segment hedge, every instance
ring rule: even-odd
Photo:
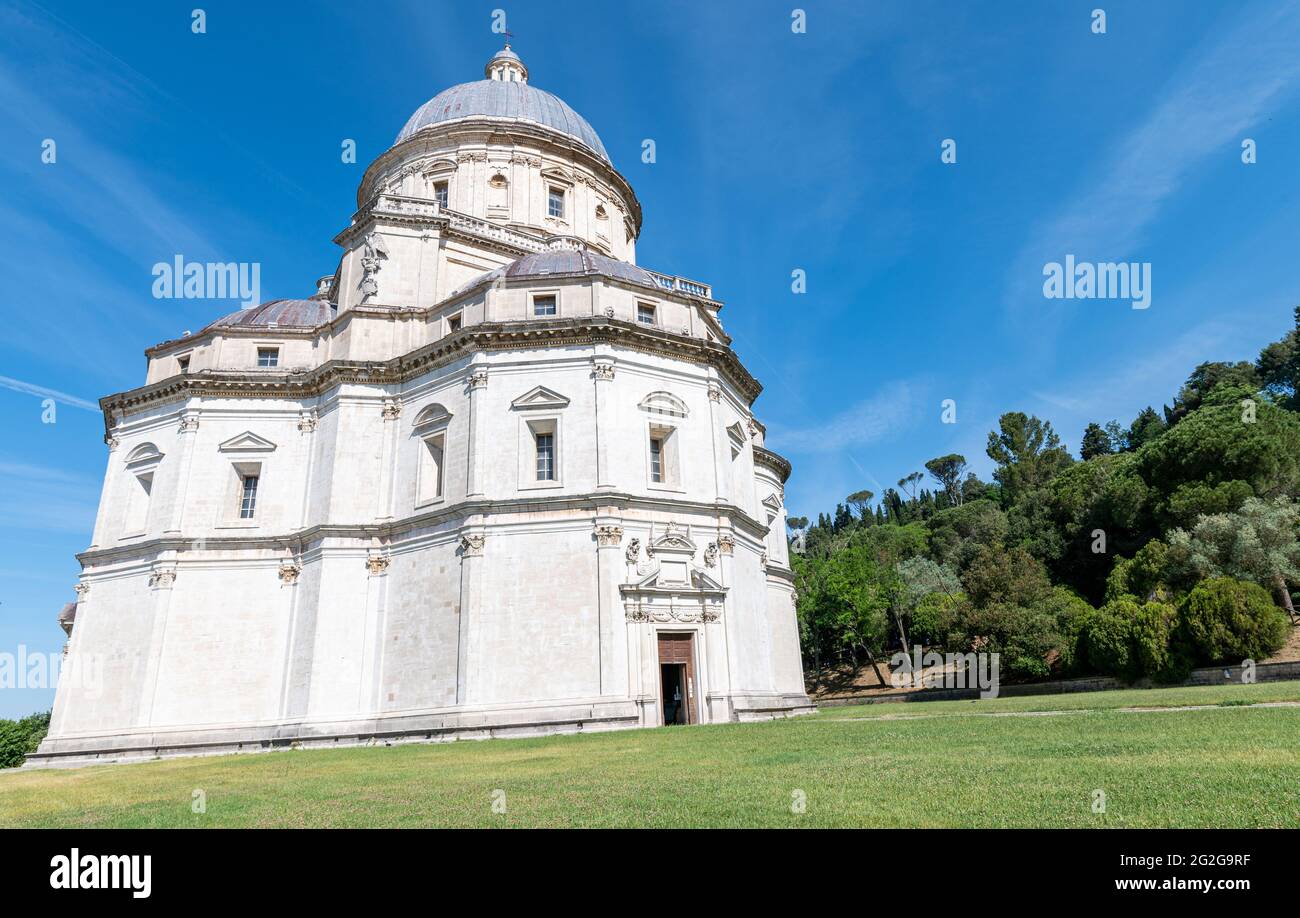
[[[38,714],[34,714],[20,720],[0,720],[0,768],[16,767],[24,763],[26,756],[34,752],[46,735],[50,719],[50,711]]]

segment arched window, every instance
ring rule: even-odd
[[[123,537],[142,535],[147,531],[150,504],[156,471],[164,455],[151,441],[136,446],[126,457],[125,462],[127,473],[127,492],[125,501]]]
[[[452,415],[444,406],[438,403],[432,403],[423,408],[416,416],[413,426],[413,436],[418,440],[418,457],[415,487],[416,491],[415,501],[417,507],[442,500],[445,496],[445,462],[447,443],[447,431]]]

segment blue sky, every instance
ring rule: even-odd
[[[790,31],[792,3],[383,2],[0,3],[0,233],[5,294],[0,302],[0,471],[8,485],[0,510],[0,652],[57,651],[63,642],[53,618],[72,593],[91,528],[107,454],[96,399],[143,382],[144,348],[234,309],[233,303],[152,299],[150,266],[181,251],[189,260],[260,261],[263,298],[304,295],[338,262],[332,236],[348,222],[364,165],[386,148],[412,111],[445,86],[477,78],[500,39],[490,32],[492,10],[503,7],[534,84],[560,95],[593,124],[645,207],[640,263],[713,283],[738,352],[767,388],[756,407],[772,446],[795,462],[787,500],[792,513],[814,515],[863,486],[879,492],[935,455],[960,451],[987,475],[983,444],[999,413],[1018,409],[1050,419],[1073,449],[1087,421],[1130,420],[1144,405],[1166,402],[1198,361],[1250,358],[1287,329],[1298,288],[1300,5],[1262,2],[805,2],[807,33]],[[1070,253],[1083,261],[1150,261],[1154,296],[1146,311],[1115,300],[1044,300],[1041,267]],[[48,706],[50,691],[0,691],[0,718]],[[59,392],[56,424],[42,423],[41,390]],[[189,12],[202,4],[208,32],[192,35]],[[358,164],[340,162],[342,139],[357,140]],[[957,401],[957,424],[941,424],[941,400]],[[1092,33],[1090,11],[1105,7],[1107,34]],[[1258,163],[1241,164],[1244,137],[1257,141]],[[807,271],[807,294],[791,293],[792,269]],[[957,163],[939,162],[943,139],[957,141]],[[656,140],[657,163],[641,163],[642,139]],[[40,162],[43,139],[57,141],[57,163]]]

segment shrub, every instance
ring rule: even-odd
[[[1255,584],[1226,577],[1203,581],[1184,597],[1179,607],[1180,621],[1197,659],[1207,663],[1238,662],[1244,659],[1262,660],[1283,645],[1289,627],[1286,615],[1274,604],[1267,591]]]
[[[23,763],[26,756],[34,752],[46,735],[50,718],[50,711],[45,713],[31,715],[18,721],[0,720],[0,768],[17,767]]]
[[[1141,674],[1137,651],[1133,637],[1134,624],[1142,608],[1132,597],[1121,597],[1107,603],[1088,619],[1083,641],[1088,663],[1099,672],[1131,681]]]
[[[1127,596],[1143,601],[1166,596],[1171,564],[1168,545],[1159,539],[1152,539],[1140,548],[1131,560],[1118,556],[1106,581],[1105,598],[1107,602]]]
[[[1125,597],[1134,598],[1134,591],[1130,583],[1130,576],[1133,565],[1133,560],[1117,556],[1105,583],[1104,602],[1108,602]]]
[[[1096,611],[1086,600],[1064,587],[1055,587],[1050,597],[1044,601],[1055,615],[1060,641],[1055,661],[1049,657],[1053,670],[1068,675],[1076,674],[1083,669],[1084,660],[1079,651],[1083,632]]]
[[[979,651],[1000,654],[1000,673],[1015,679],[1033,679],[1049,676],[1059,660],[1065,640],[1060,631],[1057,619],[1046,603],[1028,607],[998,603],[977,608],[966,601],[955,612],[956,625],[948,634],[946,649],[955,652]]]
[[[1141,606],[1132,623],[1132,642],[1137,670],[1159,682],[1172,683],[1186,679],[1194,662],[1186,641],[1179,635],[1177,610],[1171,603],[1152,601]]]
[[[1000,654],[1000,672],[1011,679],[1032,679],[1072,672],[1078,667],[1076,649],[1081,629],[1094,611],[1086,601],[1065,587],[1053,587],[1044,595],[1026,604],[994,603],[978,606],[958,594],[955,602],[929,598],[918,608],[915,623],[925,622],[941,636],[944,649],[961,653],[980,651]]]

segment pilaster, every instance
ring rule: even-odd
[[[467,460],[467,497],[483,496],[484,490],[482,468],[484,423],[482,417],[485,410],[486,390],[488,383],[488,373],[486,365],[481,363],[475,363],[470,366],[469,376],[467,381],[469,396],[469,445]]]
[[[631,692],[628,669],[627,630],[619,594],[619,585],[625,565],[622,543],[624,531],[621,519],[607,512],[597,516],[594,523],[594,538],[596,543],[598,580],[597,585],[599,652],[599,694],[622,697]]]
[[[480,530],[467,530],[462,535],[458,550],[461,559],[456,704],[472,703],[476,681],[470,664],[476,666],[481,662],[473,654],[482,599],[483,562],[487,536]],[[495,664],[500,661],[488,661]]]
[[[166,652],[165,645],[173,587],[178,574],[175,562],[161,560],[154,564],[148,583],[152,596],[153,611],[150,641],[145,661],[145,669],[141,683],[141,691],[136,724],[143,729],[152,726],[160,666]]]
[[[183,529],[183,519],[192,467],[192,459],[194,452],[194,444],[200,424],[199,414],[196,408],[187,407],[180,419],[177,431],[177,460],[174,467],[177,471],[173,491],[170,519],[165,531],[169,534],[181,533]]]
[[[612,424],[609,405],[615,372],[615,362],[612,356],[598,355],[592,360],[592,376],[595,388],[595,408],[596,476],[598,489],[608,490],[614,488],[613,478],[609,460],[608,441]]]

